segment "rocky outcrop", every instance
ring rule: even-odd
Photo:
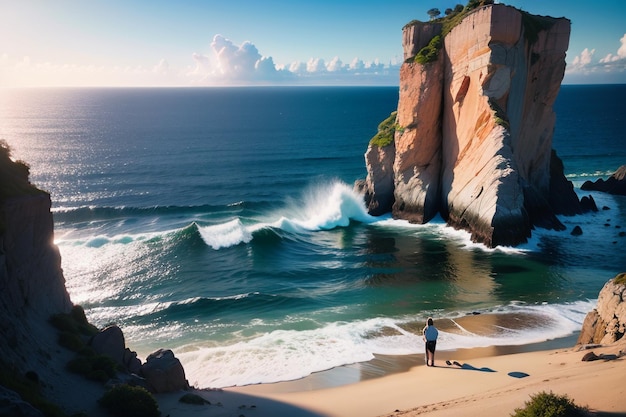
[[[126,347],[123,332],[117,325],[111,325],[101,330],[90,339],[88,345],[97,353],[113,359],[119,369],[135,377],[128,379],[134,384],[139,384],[156,393],[162,393],[189,389],[189,385],[186,379],[184,368],[171,350],[160,349],[149,355],[143,365],[135,352]]]
[[[366,165],[368,173],[365,181],[357,181],[354,188],[359,192],[363,194],[368,211],[371,215],[378,216],[391,211],[394,202],[393,191],[394,180],[393,165],[395,154],[395,147],[393,143],[389,146],[382,147],[370,145],[366,154]]]
[[[622,165],[606,180],[600,178],[594,182],[586,181],[581,187],[582,190],[607,192],[606,193],[617,195],[626,195],[626,165]]]
[[[370,144],[366,156],[368,176],[366,186],[380,182],[376,176],[379,171],[377,154],[393,152],[393,191],[366,188],[365,193],[373,201],[394,201],[392,212],[395,217],[418,223],[427,222],[439,212],[453,227],[469,230],[473,240],[492,246],[524,243],[535,226],[559,230],[565,229],[555,214],[577,214],[582,210],[570,182],[565,179],[561,162],[551,148],[555,117],[552,107],[559,90],[565,67],[565,54],[569,43],[570,20],[529,15],[506,5],[487,5],[466,13],[462,20],[447,33],[442,32],[443,40],[438,54],[421,53],[426,45],[433,50],[431,39],[442,31],[441,23],[411,22],[403,31],[405,61],[400,70],[400,90],[394,144],[384,151]]]
[[[622,340],[626,331],[626,273],[622,273],[607,282],[599,293],[597,305],[595,309],[588,313],[584,320],[581,332],[578,339],[577,344],[581,345],[592,344],[611,344]]]

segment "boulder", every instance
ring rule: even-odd
[[[600,291],[596,308],[587,314],[584,320],[577,344],[582,345],[593,343],[608,344],[621,340],[626,332],[626,273],[622,273],[613,279],[609,280]]]
[[[117,364],[124,365],[125,363],[124,359],[125,357],[125,349],[126,349],[124,336],[122,331],[116,324],[105,328],[91,338],[89,345],[93,348],[96,353],[108,356],[114,360]]]
[[[599,191],[617,195],[626,195],[626,165],[622,165],[606,180],[600,178],[594,182],[586,181],[581,187],[582,190],[593,191]]]
[[[572,230],[570,234],[573,236],[581,236],[583,233],[583,231],[581,227],[577,225]]]
[[[140,374],[146,381],[151,390],[156,393],[172,392],[176,391],[189,389],[189,385],[186,379],[184,369],[182,365],[171,350],[161,349],[149,355],[146,361],[141,368]]]

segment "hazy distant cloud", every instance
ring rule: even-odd
[[[610,53],[606,56],[600,60],[600,63],[611,63],[622,60],[626,59],[626,34],[624,34],[624,36],[620,39],[621,45],[618,49],[616,54],[614,55]]]
[[[141,66],[124,66],[120,65],[102,66],[69,64],[65,63],[38,62],[30,57],[12,57],[5,54],[0,54],[0,87],[45,86],[175,86],[194,85],[198,86],[287,84],[292,85],[322,84],[329,85],[398,85],[400,64],[395,63],[383,64],[375,60],[368,63],[356,57],[347,65],[337,55],[328,61],[320,57],[312,57],[305,62],[296,61],[291,63],[277,65],[272,57],[263,55],[252,42],[246,41],[239,44],[219,34],[212,38],[208,50],[191,54],[189,62],[186,66],[174,65],[164,57],[151,65]]]
[[[579,55],[575,56],[572,62],[568,67],[566,71],[566,78],[578,82],[624,82],[626,75],[626,33],[620,40],[620,45],[615,54],[611,53],[598,60],[594,60],[595,49],[591,49],[585,48]]]

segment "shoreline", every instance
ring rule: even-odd
[[[585,350],[579,346],[549,347],[555,343],[565,343],[564,338],[537,344],[513,346],[466,349],[439,353],[434,368],[424,366],[423,355],[412,355],[408,357],[380,357],[360,365],[348,365],[317,373],[298,380],[267,384],[260,384],[214,390],[193,390],[212,404],[201,406],[178,403],[182,392],[157,396],[163,414],[171,417],[256,416],[261,417],[283,415],[298,417],[367,417],[398,416],[409,417],[426,414],[430,417],[446,417],[470,415],[499,416],[511,415],[515,408],[522,407],[531,395],[543,391],[566,395],[577,404],[611,417],[626,416],[626,388],[622,382],[626,369],[626,342]],[[580,361],[588,350],[598,354],[612,355],[614,360]],[[457,360],[463,367],[445,365],[445,360]],[[355,372],[359,372],[359,381],[353,381]]]
[[[268,383],[252,384],[222,388],[226,390],[246,390],[279,393],[301,392],[334,388],[407,372],[414,368],[425,366],[423,354],[412,354],[408,355],[375,355],[375,358],[368,361],[338,366],[333,368],[313,373],[298,379]],[[568,336],[529,344],[463,348],[451,350],[441,350],[436,352],[436,364],[443,365],[446,360],[455,361],[467,361],[473,359],[543,351],[548,351],[571,348],[575,345],[579,332]]]

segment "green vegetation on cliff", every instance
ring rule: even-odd
[[[454,9],[447,9],[445,17],[433,19],[429,22],[441,24],[442,28],[441,34],[432,38],[428,44],[419,51],[414,57],[414,61],[423,65],[432,62],[436,61],[440,50],[443,45],[443,38],[469,14],[475,9],[489,4],[493,4],[493,0],[470,0],[465,7],[458,3]],[[405,25],[405,28],[422,22],[414,20]],[[432,11],[438,9],[431,9],[428,14],[432,16]]]
[[[415,61],[423,65],[427,63],[436,61],[440,51],[442,44],[442,36],[438,35],[432,38],[427,46],[423,47],[417,54],[415,57]]]
[[[0,139],[0,204],[9,198],[25,195],[32,195],[44,193],[32,185],[29,181],[30,168],[25,162],[19,161],[14,161],[11,157],[11,149],[5,141]],[[0,206],[0,236],[5,232],[4,216]]]
[[[374,146],[383,147],[388,146],[393,143],[394,139],[395,132],[398,128],[396,122],[397,111],[393,111],[390,116],[381,122],[378,126],[378,131],[376,135],[370,140],[370,145]]]

